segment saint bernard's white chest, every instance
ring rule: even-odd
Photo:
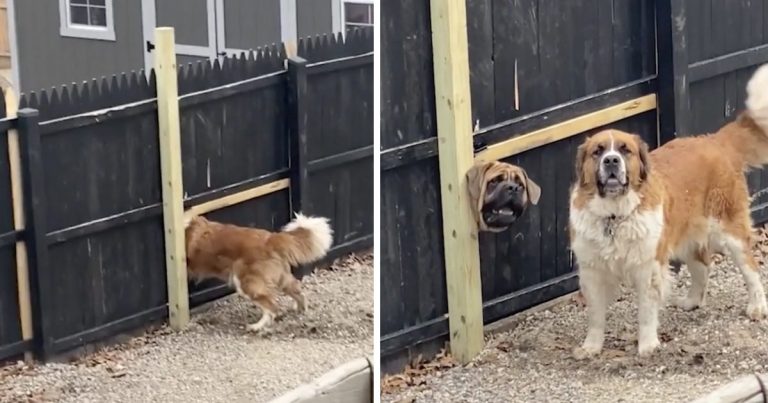
[[[581,269],[605,270],[622,272],[651,262],[656,256],[656,248],[661,237],[664,223],[663,210],[661,205],[654,209],[638,211],[640,196],[631,190],[625,196],[615,199],[592,198],[586,205],[579,209],[575,208],[573,202],[579,190],[574,190],[571,196],[570,223],[574,236],[571,247]],[[625,273],[614,273],[620,275]]]

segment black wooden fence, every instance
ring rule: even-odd
[[[139,72],[22,96],[21,103],[20,119],[0,120],[0,133],[18,127],[24,157],[27,229],[19,234],[12,230],[6,136],[0,138],[0,360],[32,349],[45,357],[135,328],[167,316],[167,305],[157,117],[154,73]],[[371,30],[348,33],[345,41],[335,35],[299,41],[298,57],[287,63],[283,46],[275,46],[236,57],[184,66],[179,69],[183,175],[186,208],[290,177],[291,187],[211,213],[209,217],[226,222],[276,229],[290,220],[291,208],[331,218],[336,242],[328,259],[372,246],[373,44]],[[13,245],[18,238],[28,242],[35,330],[35,341],[21,341]],[[229,288],[217,282],[207,282],[190,288],[190,303],[194,306],[230,293]]]
[[[610,125],[640,134],[652,147],[677,135],[715,130],[743,107],[745,82],[756,65],[768,61],[768,0],[586,0],[559,2],[540,0],[507,1],[467,0],[467,13],[473,118],[476,143],[489,145],[648,94],[658,94],[658,109],[632,116]],[[381,351],[384,370],[397,370],[412,353],[431,353],[447,340],[448,324],[436,134],[429,0],[395,0],[382,3],[381,218]],[[512,156],[505,160],[523,166],[543,190],[541,202],[505,233],[480,235],[482,288],[485,324],[577,289],[577,282],[567,238],[568,192],[573,179],[573,161],[576,146],[593,130]],[[768,176],[757,172],[749,178],[753,193],[768,187]],[[766,205],[757,203],[755,217],[762,222],[768,219]]]

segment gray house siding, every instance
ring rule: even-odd
[[[333,32],[333,17],[332,8],[334,0],[297,0],[297,29],[299,37],[307,37],[325,33]]]
[[[67,37],[60,35],[59,3],[55,0],[14,0],[17,45],[18,74],[21,92],[28,92],[144,68],[145,61],[142,4],[141,0],[113,0],[115,41]],[[224,44],[228,50],[245,50],[282,42],[280,0],[224,0],[222,14],[224,21]],[[173,26],[176,30],[177,44],[203,46],[208,46],[208,0],[156,0],[155,18],[158,26]],[[335,0],[296,0],[297,36],[304,37],[333,32],[332,10]],[[177,56],[180,63],[187,63],[203,59],[203,57],[181,54]],[[214,47],[220,47],[222,42],[220,37]],[[225,49],[215,49],[219,52]]]
[[[72,82],[79,82],[101,76],[116,73],[142,69],[144,65],[141,5],[139,0],[114,0],[114,19],[116,42],[109,41],[64,37],[60,36],[60,23],[58,2],[54,0],[15,0],[17,51],[21,92],[28,92]]]
[[[225,39],[226,47],[230,49],[250,49],[281,42],[281,20],[279,1],[271,0],[227,0],[223,2],[225,27]]]

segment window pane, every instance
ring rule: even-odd
[[[362,4],[349,3],[345,3],[345,16],[346,22],[357,23],[372,24],[372,5]]]
[[[86,5],[88,4],[88,0],[70,0],[70,4],[75,5],[79,4],[80,5]]]
[[[88,25],[88,6],[70,6],[70,22],[73,24],[77,24]]]
[[[90,25],[95,26],[107,27],[106,16],[106,9],[104,8],[90,7]]]
[[[106,0],[89,0],[89,3],[90,5],[105,6],[105,4]]]

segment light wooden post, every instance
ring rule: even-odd
[[[174,32],[173,28],[161,27],[155,29],[155,68],[157,87],[157,97],[163,207],[167,278],[169,319],[170,325],[175,331],[185,327],[190,320],[187,281],[184,224],[183,191],[177,73]]]
[[[431,0],[431,14],[434,73],[443,228],[451,350],[455,358],[464,364],[476,356],[483,348],[483,322],[479,252],[477,228],[472,215],[467,186],[466,174],[474,162],[472,134],[466,13],[465,0]]]
[[[30,282],[27,247],[25,241],[18,241],[15,246],[18,299],[21,334],[23,340],[32,340],[34,336],[30,288]],[[11,188],[13,207],[13,223],[15,231],[22,231],[26,228],[24,206],[23,182],[18,133],[16,129],[12,129],[7,132],[8,153],[11,181]],[[4,89],[4,94],[6,109],[6,117],[16,117],[18,109],[18,103],[13,89],[9,87]],[[25,354],[25,360],[30,363],[33,359],[33,354],[28,350]]]

